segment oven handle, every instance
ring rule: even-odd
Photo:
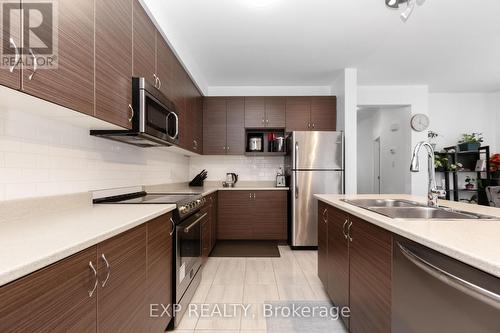
[[[170,112],[167,116],[166,120],[167,124],[167,136],[172,140],[176,140],[178,136],[179,132],[179,119],[178,115],[174,112]],[[168,124],[170,116],[170,115],[174,115],[175,119],[175,124],[176,122],[175,129],[175,134],[172,136],[171,137],[168,133]]]
[[[202,219],[206,217],[208,213],[205,213],[197,219],[192,223],[186,227],[184,228],[184,232],[187,233],[188,233],[190,229],[200,222]]]

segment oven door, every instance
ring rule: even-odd
[[[207,213],[198,212],[176,226],[176,301],[179,302],[189,285],[201,266],[201,225],[204,220],[208,218]]]

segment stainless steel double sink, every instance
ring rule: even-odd
[[[473,219],[477,220],[484,219],[488,220],[499,219],[496,217],[490,216],[455,210],[445,207],[429,207],[420,203],[407,200],[387,199],[341,199],[345,202],[394,219],[440,219],[444,220],[448,219],[455,220],[466,220]]]

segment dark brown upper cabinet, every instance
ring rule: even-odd
[[[33,66],[23,68],[23,91],[29,94],[90,115],[94,114],[94,56],[93,52],[94,34],[94,0],[59,0],[57,8],[58,22],[58,41],[57,68],[52,69],[46,68],[37,69]],[[31,50],[27,57],[31,59],[30,64],[35,63],[40,56]],[[47,26],[41,25],[42,33],[50,34],[50,31],[42,31]],[[124,113],[127,113],[126,104]]]
[[[230,97],[226,99],[227,108],[227,112],[226,141],[226,155],[243,155],[245,151],[245,142],[244,119],[245,115],[244,106],[245,102],[243,98],[239,97]]]
[[[266,123],[265,110],[265,97],[244,97],[244,103],[245,121],[244,119],[245,128],[256,128],[265,127]]]
[[[99,118],[125,128],[131,128],[133,118],[138,116],[137,111],[132,109],[131,100],[132,56],[132,0],[95,0],[95,115]]]
[[[169,99],[173,101],[174,99],[174,88],[175,86],[174,81],[175,79],[173,71],[175,56],[162,36],[159,31],[156,31],[156,54],[157,74],[159,90]]]
[[[133,3],[133,77],[144,77],[148,83],[154,86],[158,86],[159,84],[156,66],[156,28],[139,1],[134,0]]]
[[[20,10],[12,10],[10,13],[10,34],[3,32],[2,35],[2,45],[10,45],[11,51],[16,55],[9,60],[9,69],[0,69],[0,84],[15,89],[21,89],[21,75],[22,71],[21,54],[21,50],[22,46],[21,41],[21,34],[22,34]],[[20,0],[19,2],[8,4],[14,7],[11,9],[20,9],[21,5]]]
[[[311,97],[286,97],[286,131],[305,131],[310,130],[310,121],[311,101]]]
[[[203,152],[207,155],[226,155],[226,99],[222,97],[208,97],[204,99],[203,122]]]
[[[328,130],[336,130],[336,96],[314,96],[312,97],[286,97],[286,131]]]
[[[285,97],[245,97],[245,128],[285,128]]]
[[[205,101],[203,116],[203,153],[209,155],[243,155],[245,150],[244,111],[244,97],[207,97]]]
[[[285,128],[286,123],[285,119],[286,119],[285,111],[286,103],[286,97],[267,97],[265,100],[266,127],[271,128]]]
[[[319,130],[332,131],[336,130],[336,105],[337,101],[335,96],[319,96],[317,97],[312,97],[311,102],[311,126],[313,130]]]

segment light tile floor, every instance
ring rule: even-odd
[[[323,319],[281,319],[265,318],[263,304],[278,303],[289,307],[293,304],[318,305],[330,305],[329,301],[321,282],[317,276],[317,251],[293,251],[287,246],[279,246],[281,258],[209,258],[203,270],[202,281],[192,301],[192,305],[197,307],[191,314],[187,311],[175,333],[192,333],[197,332],[210,333],[214,332],[231,333],[258,333],[303,332],[306,326],[308,333],[323,332],[347,332],[339,320]],[[206,306],[205,316],[202,312],[202,306]],[[248,307],[247,313],[241,306]]]

